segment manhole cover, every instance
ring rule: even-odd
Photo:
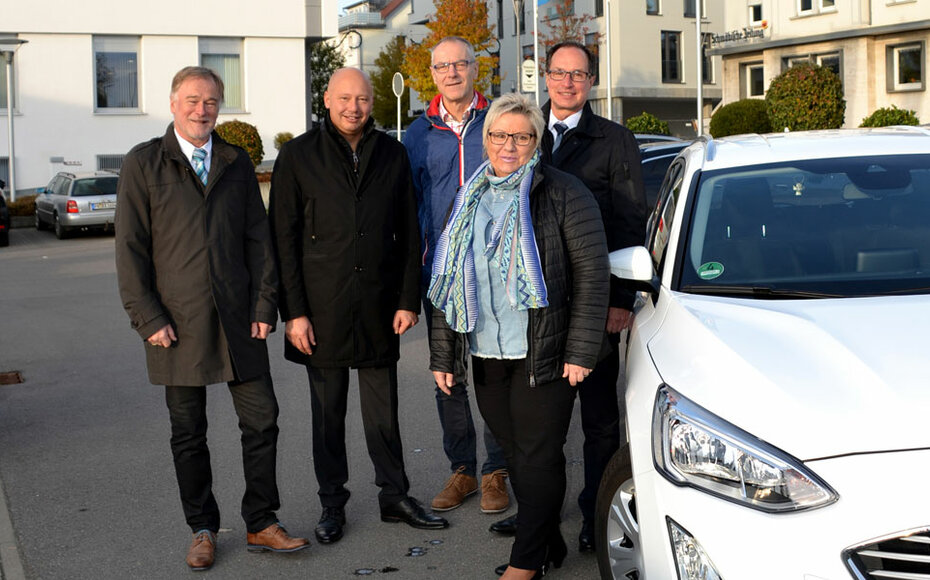
[[[19,371],[13,371],[11,372],[0,372],[0,385],[18,384],[23,382],[22,376]]]

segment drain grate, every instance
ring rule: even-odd
[[[0,385],[5,385],[18,384],[23,382],[22,374],[18,371],[13,371],[9,372],[0,372]]]

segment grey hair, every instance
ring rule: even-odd
[[[483,144],[487,150],[489,130],[501,116],[511,113],[524,115],[529,121],[533,128],[536,139],[536,148],[539,149],[546,124],[541,109],[529,98],[519,93],[507,93],[493,101],[486,115],[483,126]]]
[[[213,70],[209,68],[200,66],[186,66],[176,73],[172,81],[171,87],[170,98],[173,100],[181,84],[189,78],[201,78],[213,81],[217,88],[221,102],[224,101],[224,83],[221,77]]]
[[[432,62],[432,56],[435,50],[444,43],[451,42],[457,42],[466,47],[468,60],[473,62],[476,60],[473,45],[467,40],[459,36],[446,36],[430,49],[431,57]]]

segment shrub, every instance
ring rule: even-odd
[[[243,148],[248,154],[253,164],[257,166],[263,161],[264,151],[260,136],[256,127],[250,124],[237,120],[233,120],[216,125],[216,130],[222,139],[229,143]]]
[[[841,82],[838,76],[830,70],[810,63],[804,63],[789,68],[771,81],[765,99],[769,120],[773,130],[780,131],[786,128],[793,130],[836,129],[843,125],[846,105]]]
[[[657,118],[657,117],[644,111],[641,115],[628,118],[625,123],[625,126],[634,133],[647,134],[651,134],[670,135],[668,123]]]
[[[919,125],[919,120],[914,110],[898,109],[894,104],[889,108],[881,108],[876,110],[869,116],[863,119],[859,127],[883,127],[895,125]]]
[[[293,133],[289,132],[280,132],[275,135],[274,140],[274,145],[277,150],[280,150],[284,143],[294,138]]]
[[[36,195],[27,195],[25,196],[17,196],[17,199],[13,202],[8,202],[7,204],[10,216],[33,216],[35,212],[35,203]]]
[[[714,113],[710,121],[710,134],[716,138],[737,134],[752,133],[766,133],[771,132],[771,126],[766,111],[766,104],[764,100],[758,99],[743,99],[723,106]]]

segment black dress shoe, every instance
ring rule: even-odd
[[[509,536],[515,535],[517,530],[517,512],[515,514],[507,518],[498,521],[494,523],[489,527],[489,531],[497,533],[502,535]]]
[[[410,497],[408,497],[393,505],[381,509],[381,520],[384,522],[402,522],[406,523],[412,527],[422,529],[440,529],[447,528],[449,524],[445,519],[428,512],[422,507],[418,501]]]
[[[322,515],[315,530],[315,535],[319,543],[324,544],[329,544],[337,541],[343,537],[343,530],[346,521],[344,509],[340,507],[324,507]]]
[[[578,537],[579,552],[584,553],[590,553],[595,552],[596,549],[594,527],[593,522],[587,520],[583,521],[581,530]]]

